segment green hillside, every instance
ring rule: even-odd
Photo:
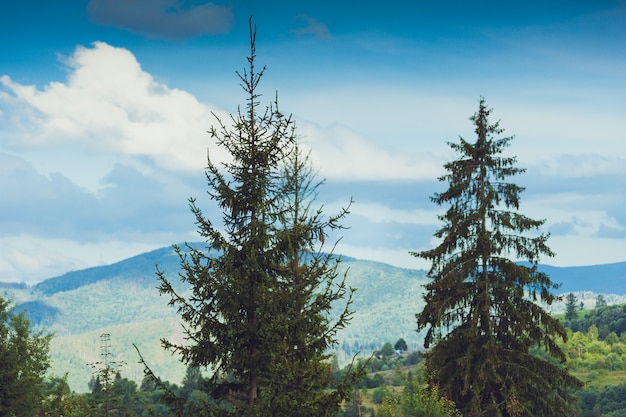
[[[168,380],[178,383],[183,371],[176,358],[161,349],[159,339],[163,337],[181,340],[182,335],[176,312],[167,305],[168,299],[160,296],[157,289],[158,283],[155,273],[155,263],[165,272],[180,292],[185,292],[185,287],[176,279],[179,268],[179,259],[170,246],[136,256],[111,265],[70,272],[61,276],[46,280],[33,287],[16,284],[3,284],[0,291],[7,294],[18,308],[24,308],[35,325],[55,335],[50,349],[53,360],[52,372],[59,376],[68,371],[72,389],[83,392],[92,373],[87,364],[97,361],[100,351],[99,336],[104,333],[110,333],[112,350],[126,363],[122,371],[125,376],[139,382],[143,375],[133,343],[139,345],[147,360]],[[344,257],[339,269],[340,274],[347,273],[347,284],[357,289],[354,298],[352,323],[338,334],[339,347],[337,354],[340,364],[345,364],[358,352],[365,355],[389,342],[404,338],[410,349],[422,348],[422,335],[415,332],[415,314],[423,308],[423,287],[427,282],[425,271],[399,268],[381,263]],[[614,264],[613,266],[596,269],[589,267],[582,270],[586,275],[599,277],[605,271],[608,277],[589,281],[590,291],[577,292],[578,299],[591,307],[594,302],[593,283],[601,280],[606,287],[606,280],[621,276],[626,264]],[[610,304],[626,302],[626,296],[613,294],[605,297]],[[561,281],[567,281],[567,272],[570,268],[553,269]],[[563,302],[548,307],[551,312],[563,311]],[[204,244],[194,243],[196,247]]]
[[[120,371],[124,377],[131,379],[139,383],[143,377],[143,368],[139,361],[139,357],[134,345],[140,350],[141,354],[156,374],[162,376],[164,380],[179,383],[184,376],[185,368],[176,357],[161,348],[159,340],[163,338],[181,343],[183,339],[178,320],[174,318],[163,318],[141,322],[124,324],[107,327],[85,333],[52,338],[51,346],[52,374],[59,377],[68,372],[68,382],[74,392],[88,392],[88,383],[92,375],[93,369],[88,365],[102,360],[101,355],[101,335],[106,333],[110,335],[110,360],[120,364]]]
[[[161,337],[181,339],[176,312],[167,306],[168,299],[160,296],[157,289],[158,282],[154,272],[156,263],[174,280],[178,271],[178,259],[171,248],[163,248],[107,266],[72,272],[43,282],[29,289],[9,288],[4,289],[20,308],[25,308],[34,324],[55,334],[50,350],[53,359],[52,372],[58,376],[68,371],[72,389],[83,392],[92,372],[86,364],[97,360],[99,353],[99,335],[105,333],[110,333],[112,348],[126,364],[123,370],[124,375],[139,382],[143,376],[132,343],[138,343],[148,359],[153,358],[155,369],[163,371],[165,379],[176,383],[182,375],[180,367],[175,369],[176,359],[161,350],[159,341]],[[356,288],[353,307],[355,312],[351,324],[338,334],[340,345],[338,356],[340,363],[346,363],[357,351],[365,354],[379,347],[386,341],[395,341],[402,336],[413,349],[421,345],[421,336],[415,332],[415,314],[422,306],[422,291],[426,280],[424,271],[403,269],[376,262],[362,261],[346,257],[340,267],[340,274],[347,272],[347,284]],[[184,292],[184,287],[179,282],[178,289]]]

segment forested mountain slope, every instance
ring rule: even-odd
[[[85,365],[97,359],[100,333],[111,333],[112,348],[119,353],[119,358],[132,366],[133,377],[141,377],[140,369],[134,365],[138,358],[131,343],[140,343],[147,356],[154,357],[160,370],[169,366],[159,344],[160,337],[181,339],[176,312],[167,306],[168,299],[160,296],[157,290],[158,283],[155,273],[155,263],[175,282],[180,260],[171,247],[165,247],[109,265],[69,272],[61,276],[48,279],[32,287],[16,284],[1,284],[0,291],[7,294],[19,308],[25,308],[33,323],[56,335],[52,344],[53,368],[58,375],[70,371],[81,375],[70,377],[80,392],[90,376],[90,369]],[[415,332],[415,314],[423,308],[423,285],[427,282],[426,271],[398,268],[382,263],[343,257],[339,273],[347,273],[347,284],[357,289],[352,307],[354,314],[351,324],[337,335],[340,343],[339,360],[344,363],[356,352],[367,353],[388,341],[392,343],[402,336],[412,349],[421,347],[421,336]],[[606,298],[609,303],[621,302],[626,290],[626,263],[619,264],[565,268],[540,266],[556,283],[563,283],[557,293],[576,292],[585,303],[593,303],[594,293],[617,294]],[[175,381],[180,371],[175,371],[169,379]],[[562,305],[558,304],[552,311],[562,311]],[[184,292],[184,286],[178,282],[177,289]],[[203,243],[192,243],[197,247],[203,247]]]

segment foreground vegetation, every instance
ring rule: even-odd
[[[206,381],[205,374],[199,368],[187,367],[182,382],[178,384],[163,380],[159,386],[146,376],[139,384],[127,377],[129,365],[116,366],[109,364],[111,383],[107,388],[103,382],[103,372],[96,372],[89,384],[89,393],[73,393],[68,382],[68,374],[61,376],[48,376],[13,356],[14,369],[30,369],[35,373],[28,377],[31,383],[14,386],[22,391],[10,390],[6,383],[2,385],[2,406],[0,415],[33,416],[97,417],[106,415],[139,417],[180,415],[185,416],[201,415],[199,411],[210,400],[202,388]],[[567,365],[575,375],[586,383],[585,388],[571,392],[579,400],[574,410],[578,417],[621,416],[626,415],[626,333],[601,332],[597,329],[612,329],[620,323],[626,322],[626,305],[612,305],[578,313],[574,320],[562,320],[567,324],[568,342],[560,345],[568,358]],[[453,416],[457,415],[452,403],[442,398],[439,391],[424,384],[422,355],[417,351],[405,351],[405,342],[400,338],[395,344],[385,343],[370,357],[359,360],[368,372],[355,388],[349,400],[344,403],[338,416]],[[18,335],[33,340],[31,353],[38,355],[44,368],[47,363],[45,356],[48,337],[31,329],[23,314],[13,315],[8,311],[8,304],[4,302],[4,321],[0,325],[5,335]],[[14,340],[12,344],[3,344],[0,350],[0,358],[8,358],[14,351],[8,347],[29,344],[28,340]],[[335,358],[330,364],[335,381],[342,380],[348,368],[340,369]],[[9,381],[8,367],[3,367],[2,381]],[[119,341],[112,338],[113,353]],[[22,407],[26,402],[31,408]]]

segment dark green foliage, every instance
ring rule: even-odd
[[[395,352],[395,351],[392,345],[388,342],[384,343],[380,351],[379,352],[381,356],[385,359],[386,359],[392,356]]]
[[[42,390],[44,399],[44,403],[42,405],[42,410],[44,410],[51,415],[62,415],[68,412],[64,403],[64,400],[71,396],[71,391],[67,381],[67,374],[62,378],[56,378],[58,377],[51,378],[42,384]]]
[[[49,417],[84,417],[96,415],[94,407],[89,405],[89,395],[77,395],[71,392],[70,388],[67,382],[67,374],[62,377],[52,377],[45,381],[42,387],[42,393],[44,400],[41,409],[41,415]]]
[[[238,409],[250,411],[257,401],[262,375],[266,375],[272,359],[271,343],[274,311],[279,308],[274,296],[275,288],[274,282],[279,273],[280,256],[274,247],[278,192],[278,164],[284,157],[283,150],[290,150],[294,140],[291,121],[272,107],[259,115],[256,89],[264,71],[257,73],[255,67],[255,49],[253,40],[249,71],[240,76],[244,90],[248,95],[246,113],[239,112],[232,120],[233,130],[219,120],[220,132],[212,128],[211,134],[232,156],[232,161],[224,164],[223,169],[209,160],[206,173],[211,196],[223,210],[224,234],[206,218],[192,198],[191,205],[201,236],[206,239],[208,252],[187,246],[188,254],[177,248],[182,268],[181,279],[190,285],[193,296],[188,299],[180,298],[162,272],[158,272],[162,282],[160,290],[171,297],[171,304],[177,308],[186,324],[186,332],[192,344],[180,347],[163,340],[164,346],[180,353],[184,362],[190,365],[216,368],[210,381],[213,397]]]
[[[407,366],[415,365],[421,362],[422,360],[422,356],[420,352],[418,351],[412,351],[405,359],[404,365]]]
[[[555,298],[551,291],[557,287],[547,275],[536,270],[540,255],[553,255],[546,243],[548,236],[538,233],[529,237],[524,234],[530,231],[536,232],[545,221],[531,219],[519,213],[519,197],[523,188],[507,180],[525,170],[515,167],[516,158],[500,156],[513,137],[494,138],[503,132],[498,123],[490,124],[488,119],[491,112],[481,98],[478,112],[471,117],[478,139],[472,144],[460,138],[459,143],[449,143],[458,156],[457,160],[445,164],[446,174],[439,179],[448,183],[448,189],[431,198],[435,204],[449,207],[439,218],[444,224],[434,235],[442,241],[436,248],[413,254],[433,262],[429,274],[432,281],[426,286],[425,307],[417,316],[418,330],[426,328],[425,347],[435,346],[426,354],[428,374],[433,382],[440,385],[442,394],[455,402],[464,415],[516,416],[534,416],[539,415],[562,416],[570,411],[574,400],[567,390],[582,384],[562,367],[540,359],[530,353],[531,347],[540,346],[552,357],[564,363],[565,356],[555,341],[556,337],[567,338],[563,326],[535,302],[551,303]],[[517,264],[509,258],[529,261],[529,266]]]
[[[347,374],[343,380],[334,383],[331,367],[331,357],[326,352],[337,343],[336,332],[347,324],[352,314],[349,308],[354,290],[345,285],[345,276],[339,277],[337,271],[339,259],[331,253],[321,252],[328,231],[341,228],[339,222],[348,212],[344,209],[334,217],[324,218],[322,209],[312,207],[320,183],[316,181],[309,161],[296,145],[282,166],[281,191],[275,251],[281,255],[276,294],[279,309],[273,312],[273,357],[267,377],[266,387],[260,399],[260,406],[276,415],[295,416],[333,416],[338,412],[340,403],[348,396],[362,372],[361,368]],[[330,314],[333,304],[345,298],[347,302],[334,322],[330,322]],[[332,382],[336,387],[331,393],[325,390]]]
[[[578,305],[578,300],[576,296],[572,293],[568,293],[566,297],[566,301],[565,308],[566,308],[565,315],[565,319],[567,320],[571,320],[576,318],[577,317]]]
[[[123,378],[119,372],[116,372],[110,394],[111,400],[111,407],[109,413],[112,416],[126,416],[139,415],[141,408],[137,400],[137,384],[133,381]]]
[[[579,404],[579,410],[576,415],[579,417],[595,417],[599,416],[622,417],[626,416],[626,383],[621,385],[607,386],[600,390],[596,388],[589,388],[576,393],[580,399]]]
[[[51,336],[32,331],[31,324],[26,318],[24,312],[11,313],[9,302],[0,296],[0,416],[33,416],[38,412],[43,400],[43,388],[44,376],[49,366],[49,343]]]
[[[312,208],[318,187],[308,161],[297,148],[294,121],[279,111],[277,101],[263,110],[259,109],[257,88],[264,70],[257,72],[255,65],[255,32],[251,27],[251,51],[248,70],[239,76],[247,98],[246,112],[239,111],[228,123],[218,120],[219,128],[210,130],[211,136],[232,156],[230,161],[217,166],[209,159],[206,174],[210,196],[222,211],[221,224],[205,217],[193,198],[189,202],[200,234],[207,242],[204,248],[191,247],[175,248],[180,258],[182,270],[179,278],[190,287],[190,296],[184,297],[178,293],[163,271],[158,271],[161,293],[167,295],[182,317],[189,343],[181,346],[162,340],[165,347],[180,354],[184,363],[191,366],[211,369],[212,373],[203,387],[211,398],[202,413],[221,415],[254,416],[335,416],[343,399],[348,398],[361,370],[351,372],[331,390],[325,390],[332,382],[331,361],[326,352],[336,343],[335,334],[349,322],[352,289],[345,285],[345,276],[339,277],[337,271],[338,258],[331,253],[321,251],[329,230],[341,228],[339,221],[348,213],[345,209],[333,217],[325,218],[321,209]],[[333,321],[330,317],[331,305],[346,297],[346,306]]]
[[[395,343],[394,348],[397,352],[398,351],[404,352],[408,350],[408,347],[406,341],[402,338],[401,338]]]
[[[605,298],[602,294],[598,294],[596,298],[596,303],[595,308],[598,309],[603,308],[608,306],[607,302]]]
[[[372,401],[376,404],[381,404],[383,401],[384,397],[389,395],[387,388],[381,386],[375,389],[372,395]]]
[[[192,416],[201,415],[203,411],[207,408],[211,400],[205,391],[205,387],[206,381],[201,372],[200,368],[193,366],[188,366],[180,388],[179,394],[184,400],[183,415],[188,416]]]
[[[180,391],[182,397],[187,398],[190,396],[193,391],[200,390],[204,389],[205,383],[206,382],[203,376],[199,367],[195,366],[188,366],[186,372],[184,379],[183,379]]]
[[[145,410],[141,415],[160,416],[164,417],[177,416],[184,416],[185,407],[179,395],[179,388],[176,384],[172,384],[167,381],[162,381],[158,379],[153,375],[146,375],[142,381],[140,388],[140,400],[143,405]],[[199,412],[194,415],[201,415]]]
[[[385,381],[383,376],[379,373],[373,373],[375,374],[367,373],[363,378],[359,380],[358,384],[354,387],[360,389],[365,388],[376,388],[385,385]],[[337,383],[340,383],[345,377],[345,372],[338,372],[334,374]]]
[[[586,315],[572,320],[566,320],[565,325],[569,327],[572,331],[586,333],[593,324],[598,328],[598,339],[603,340],[612,332],[618,335],[626,334],[626,305],[613,305],[589,311]]]

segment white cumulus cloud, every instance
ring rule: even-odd
[[[22,149],[52,148],[67,145],[82,148],[92,152],[148,157],[158,166],[171,170],[194,170],[206,166],[206,159],[202,157],[210,143],[206,132],[215,121],[211,112],[223,113],[200,102],[191,94],[155,81],[149,73],[145,72],[130,51],[96,41],[90,48],[80,47],[65,62],[70,72],[66,82],[51,82],[42,89],[14,82],[7,74],[0,77],[0,86],[4,87],[6,93],[1,97],[7,104],[9,116],[4,117],[11,133],[6,143],[13,148]],[[215,157],[219,160],[219,153]]]

